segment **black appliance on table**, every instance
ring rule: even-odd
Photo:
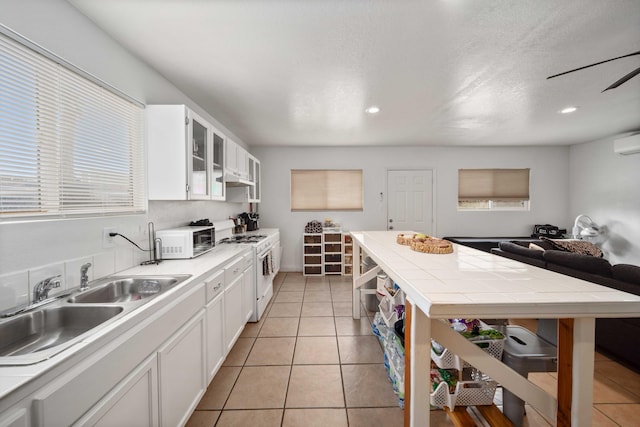
[[[246,213],[241,213],[239,216],[247,226],[247,231],[254,231],[259,229],[259,214],[254,212],[249,212],[251,213],[244,212]]]

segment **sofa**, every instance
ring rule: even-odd
[[[601,257],[566,251],[556,246],[554,242],[547,239],[535,242],[527,241],[503,241],[498,243],[498,247],[490,249],[491,253],[532,265],[636,295],[640,295],[640,267],[628,264],[620,264],[612,265],[605,259]],[[599,351],[640,372],[640,318],[598,318],[596,322],[596,346]]]

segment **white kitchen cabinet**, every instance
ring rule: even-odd
[[[256,203],[261,201],[261,174],[260,161],[256,158],[249,154],[249,174],[250,181],[255,184],[250,188],[250,202]]]
[[[193,319],[184,326],[158,351],[159,381],[160,425],[168,427],[183,426],[188,419],[206,390],[205,333],[205,315],[203,309]]]
[[[249,154],[246,150],[231,139],[226,139],[225,156],[225,181],[229,184],[249,185]]]
[[[184,105],[150,105],[145,108],[148,145],[148,194],[150,200],[224,200],[225,194],[224,183],[224,136],[206,121]]]
[[[73,425],[78,426],[105,426],[153,427],[158,425],[157,356],[153,354],[127,377],[122,381],[106,396]]]
[[[26,408],[21,408],[14,410],[7,413],[0,414],[0,427],[29,427],[29,421],[28,414]]]
[[[227,351],[224,339],[224,270],[221,270],[205,281],[207,292],[206,319],[206,345],[207,351],[206,355],[207,365],[207,381],[211,381],[214,376],[224,361]]]
[[[255,275],[253,263],[253,254],[250,254],[245,257],[245,264],[246,268],[243,273],[242,277],[243,285],[243,303],[242,307],[244,315],[244,324],[251,319],[255,306],[256,296]]]
[[[242,309],[243,305],[243,276],[241,274],[230,283],[225,286],[224,301],[225,335],[225,341],[227,352],[232,348],[242,331],[246,322],[245,319],[245,314]]]
[[[225,154],[224,156],[225,141],[224,136],[214,128],[212,130],[212,166],[211,189],[211,200],[220,200],[224,201],[226,198],[226,187],[224,181],[224,164]]]
[[[243,184],[242,182],[237,183],[229,181],[227,191],[227,201],[242,203],[259,203],[261,198],[260,167],[260,161],[249,153],[248,155],[248,182]]]

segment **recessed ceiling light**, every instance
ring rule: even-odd
[[[375,114],[379,112],[380,110],[380,108],[376,106],[371,106],[365,110],[365,112],[371,114]]]
[[[573,106],[569,106],[571,107],[567,107],[559,111],[559,113],[563,114],[567,114],[575,112],[578,108],[579,107]]]

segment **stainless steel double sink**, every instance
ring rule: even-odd
[[[23,365],[41,362],[97,332],[98,327],[106,326],[188,279],[192,275],[174,275],[170,276],[114,276],[100,279],[91,283],[89,289],[72,293],[32,310],[27,310],[14,316],[0,320],[0,365]]]

